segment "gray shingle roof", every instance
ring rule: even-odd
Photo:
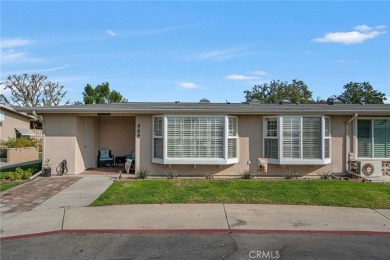
[[[281,104],[239,103],[191,103],[157,102],[130,102],[126,103],[117,103],[89,105],[68,105],[64,106],[16,108],[16,111],[28,113],[34,111],[39,114],[58,113],[120,113],[143,114],[209,114],[300,114],[326,114],[330,115],[335,114],[343,114],[348,115],[356,113],[360,115],[390,115],[390,104],[367,104],[363,105],[357,104],[336,104],[332,105],[324,104]]]

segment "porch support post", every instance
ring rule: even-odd
[[[140,134],[142,124],[139,116],[136,116],[135,119],[135,174],[140,169],[141,161],[141,144],[140,146],[141,140],[141,132]]]

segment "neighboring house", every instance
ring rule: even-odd
[[[35,118],[26,114],[15,111],[13,108],[0,104],[0,139],[5,141],[10,138],[14,138],[24,136],[28,136],[32,137],[35,135],[30,129],[30,121]]]
[[[13,108],[0,104],[0,140],[5,141],[9,139],[20,137],[26,137],[35,138],[36,136],[34,132],[30,130],[30,122],[35,120],[35,118],[24,113],[17,112]],[[38,149],[34,147],[18,148],[7,148],[1,147],[0,152],[0,161],[3,163],[10,163],[8,164],[19,163],[28,161],[37,160],[39,156]]]
[[[269,158],[268,173],[259,173],[260,176],[281,176],[287,172],[303,176],[318,176],[325,173],[344,174],[351,171],[357,173],[361,172],[363,166],[365,171],[376,171],[372,176],[390,174],[390,104],[377,105],[341,104],[292,104],[288,102],[277,104],[261,104],[257,102],[241,103],[183,103],[122,103],[93,105],[22,108],[18,111],[29,112],[34,111],[42,117],[44,138],[44,159],[49,158],[54,168],[63,160],[67,160],[69,174],[78,174],[89,168],[97,167],[97,155],[99,149],[111,149],[114,156],[123,156],[135,151],[135,169],[146,168],[150,170],[152,175],[163,175],[166,168],[175,168],[180,176],[202,176],[212,174],[219,176],[239,176],[242,172],[250,170],[257,174],[258,158]]]

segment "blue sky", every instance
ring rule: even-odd
[[[45,75],[51,80],[65,86],[69,101],[81,101],[83,88],[88,83],[94,86],[103,82],[109,82],[111,89],[117,90],[130,101],[198,101],[202,98],[207,98],[213,102],[244,102],[243,90],[251,89],[254,85],[277,80],[290,81],[294,79],[303,80],[313,92],[313,97],[327,98],[333,94],[340,94],[345,84],[351,81],[358,82],[368,81],[377,89],[390,96],[390,43],[389,39],[390,13],[390,2],[357,1],[339,2],[288,1],[282,2],[224,2],[220,1],[184,2],[129,2],[75,1],[59,2],[37,1],[19,2],[1,1],[1,81],[9,74],[36,73]]]

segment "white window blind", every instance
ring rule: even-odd
[[[228,150],[227,148],[228,159],[235,158],[237,158],[237,118],[233,117],[228,117]]]
[[[302,151],[303,159],[317,159],[322,157],[321,154],[321,118],[317,117],[302,117]]]
[[[283,157],[286,158],[301,158],[300,145],[300,132],[301,134],[300,128],[301,118],[299,117],[283,117]]]
[[[153,124],[153,158],[163,158],[163,118],[161,117],[154,117]]]
[[[278,159],[278,154],[279,149],[278,144],[278,139],[274,139],[266,138],[265,141],[265,157],[267,158]]]
[[[324,157],[326,158],[330,158],[330,136],[331,138],[330,131],[330,118],[326,117],[324,119],[325,124],[324,139]]]
[[[266,136],[264,141],[265,151],[264,155],[267,159],[268,158],[278,159],[279,154],[279,150],[278,129],[278,125],[277,118],[266,118],[265,121],[266,132],[265,135]]]
[[[330,118],[322,116],[277,116],[273,117],[266,117],[264,123],[264,156],[272,160],[272,163],[287,164],[323,164],[330,163],[330,144],[331,140],[330,127]]]
[[[167,122],[167,158],[223,158],[224,150],[224,117],[168,117]]]

